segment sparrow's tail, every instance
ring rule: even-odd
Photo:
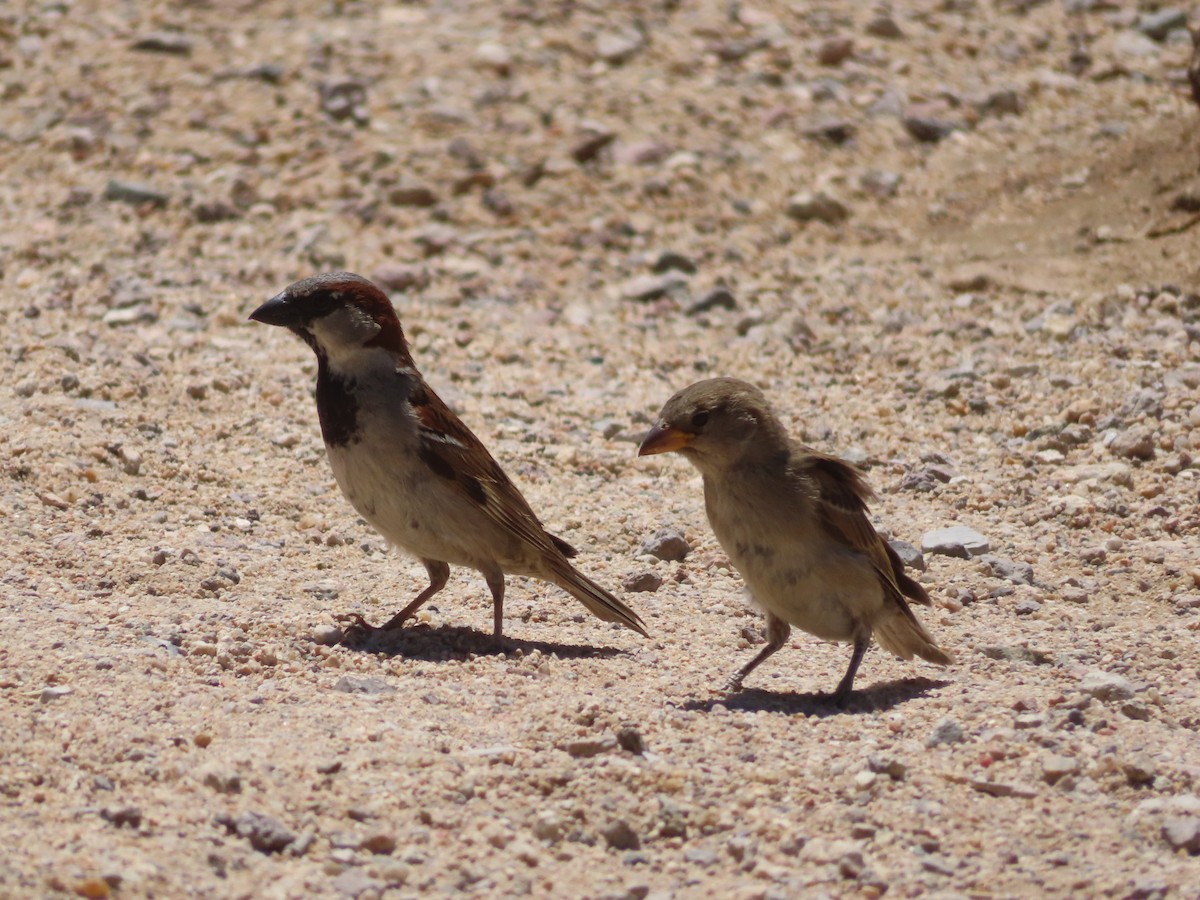
[[[640,617],[631,609],[611,593],[575,569],[564,559],[560,565],[554,565],[551,580],[576,598],[594,615],[603,620],[621,624],[648,638],[648,633]]]
[[[929,662],[941,665],[948,665],[955,662],[954,656],[937,646],[932,638],[905,603],[892,605],[872,624],[875,638],[883,648],[906,660],[916,655]]]

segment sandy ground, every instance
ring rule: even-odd
[[[12,2],[0,9],[0,321],[3,325],[0,673],[0,896],[410,897],[448,893],[612,898],[858,896],[1200,897],[1200,512],[1200,336],[1197,115],[1181,79],[1191,46],[1176,17],[1098,2],[896,3],[890,18],[861,3],[225,2]],[[381,646],[337,646],[336,615],[353,610],[381,622],[425,585],[422,567],[391,552],[340,497],[323,456],[311,394],[315,363],[304,345],[245,316],[290,280],[343,266],[387,283],[427,376],[500,459],[549,527],[580,548],[579,566],[623,595],[648,623],[649,640],[596,621],[556,588],[510,578],[505,644],[495,646],[483,580],[462,570],[415,625]],[[923,621],[960,663],[944,670],[870,651],[846,711],[827,704],[849,652],[799,633],[732,698],[717,689],[762,641],[761,622],[706,524],[697,476],[679,457],[635,458],[637,438],[671,392],[711,373],[755,380],[807,442],[861,462],[878,491],[879,527],[919,548],[927,532],[960,524],[986,538],[986,556],[925,555],[919,578],[936,600]],[[643,544],[662,528],[677,529],[692,548],[680,562],[659,561]]]

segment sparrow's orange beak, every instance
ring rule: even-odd
[[[658,424],[649,431],[643,440],[639,448],[638,455],[643,456],[678,451],[689,445],[694,439],[694,435],[664,424]]]

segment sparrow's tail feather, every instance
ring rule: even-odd
[[[933,639],[907,607],[903,609],[890,609],[878,620],[873,623],[873,632],[876,639],[883,648],[906,660],[910,659],[915,655],[929,662],[941,665],[948,665],[955,662],[954,656],[937,646]]]
[[[647,637],[649,636],[641,619],[636,613],[615,596],[572,567],[564,560],[561,566],[554,566],[552,581],[576,598],[594,615],[603,620],[621,624]]]

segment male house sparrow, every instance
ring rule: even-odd
[[[620,600],[576,570],[567,559],[577,553],[567,542],[547,533],[523,497],[482,444],[426,383],[413,362],[400,322],[388,297],[371,282],[352,273],[334,272],[296,282],[252,312],[251,320],[289,328],[309,345],[318,358],[316,393],[318,414],[330,464],[339,487],[356,510],[393,545],[417,557],[427,569],[431,584],[380,629],[397,629],[446,584],[451,563],[476,569],[484,576],[494,601],[494,635],[501,638],[505,573],[536,576],[568,591],[595,615],[647,635],[641,619]],[[373,631],[359,616],[358,626]]]
[[[733,378],[714,378],[693,384],[671,397],[639,448],[639,456],[679,450],[703,475],[706,511],[716,537],[743,578],[754,600],[767,612],[767,645],[729,680],[727,690],[739,690],[745,677],[787,641],[791,624],[823,639],[853,643],[851,662],[833,697],[843,706],[872,633],[883,647],[908,660],[915,654],[937,664],[950,664],[954,659],[935,644],[908,606],[904,596],[924,605],[931,603],[923,588],[905,574],[901,560],[870,524],[865,502],[874,496],[857,467],[792,441],[758,388]]]

